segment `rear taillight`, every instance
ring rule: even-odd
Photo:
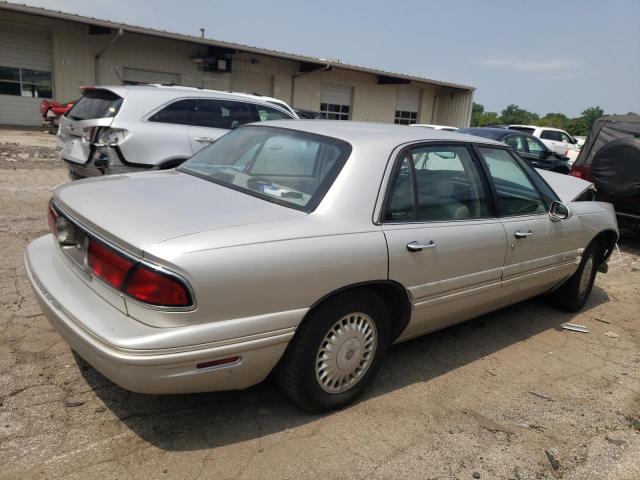
[[[118,290],[144,303],[156,306],[175,307],[187,307],[192,305],[192,299],[185,285],[177,278],[132,260],[115,250],[96,240],[91,239],[88,246],[87,257],[88,265],[93,275],[99,278]]]
[[[82,129],[82,138],[87,142],[89,142],[94,141],[93,140],[97,127],[87,127]]]
[[[114,250],[95,240],[91,239],[89,242],[87,254],[88,265],[93,275],[99,278],[119,290],[122,288],[125,278],[134,265],[134,263]]]
[[[581,165],[577,165],[574,163],[571,170],[570,175],[579,178],[589,181],[592,181],[592,172],[590,166]]]
[[[113,146],[117,145],[121,143],[125,140],[129,133],[126,129],[110,128],[104,128],[100,133],[97,140],[99,144],[104,144],[109,146]]]
[[[145,303],[162,306],[172,306],[174,307],[187,306],[191,304],[190,297],[184,285],[176,279],[172,277],[138,264],[127,280],[124,293]]]
[[[55,237],[56,235],[56,221],[58,217],[58,214],[53,206],[53,202],[51,200],[48,205],[48,225],[51,232]]]

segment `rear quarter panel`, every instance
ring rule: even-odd
[[[304,236],[294,238],[259,241],[254,238],[251,243],[200,250],[178,240],[158,245],[152,248],[148,256],[153,260],[154,255],[171,261],[178,271],[188,279],[194,291],[197,304],[196,311],[180,313],[171,320],[184,324],[193,324],[222,321],[308,308],[331,292],[353,284],[375,280],[387,280],[387,249],[382,231],[377,227],[370,231],[341,234]],[[142,310],[135,317],[145,323],[164,323],[172,319],[163,317],[171,314]],[[264,332],[297,325],[264,325]]]

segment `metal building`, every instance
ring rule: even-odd
[[[40,8],[1,2],[0,7],[0,124],[19,125],[38,125],[40,121],[38,106],[43,97],[66,103],[79,97],[78,86],[117,84],[125,82],[169,83],[220,90],[253,93],[280,98],[294,107],[322,112],[327,118],[398,123],[426,123],[464,127],[469,125],[474,87],[350,65],[338,61],[303,56],[118,23]]]

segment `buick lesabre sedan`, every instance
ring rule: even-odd
[[[541,294],[550,294],[565,310],[576,311],[586,303],[598,269],[603,270],[619,234],[611,205],[593,201],[576,201],[592,184],[576,178],[545,172],[543,177],[502,143],[469,135],[400,126],[315,120],[294,122],[280,121],[244,126],[224,136],[175,170],[134,173],[81,181],[56,188],[49,206],[50,234],[34,240],[27,248],[25,269],[44,313],[74,350],[113,382],[135,392],[161,394],[242,389],[262,381],[272,370],[287,397],[311,412],[335,409],[352,401],[373,379],[389,346]]]

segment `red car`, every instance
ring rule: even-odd
[[[40,111],[42,118],[42,124],[49,132],[53,134],[57,133],[59,122],[59,118],[72,108],[75,102],[69,102],[64,104],[48,100],[42,100],[40,104]]]

